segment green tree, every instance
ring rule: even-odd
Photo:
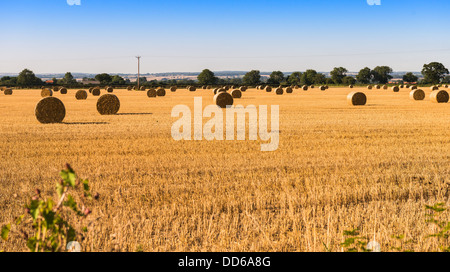
[[[111,85],[125,85],[126,83],[125,79],[118,75],[114,75],[116,76],[113,76],[111,81]]]
[[[314,77],[314,84],[325,84],[327,80],[326,76],[325,75],[321,73],[317,73]]]
[[[288,76],[287,81],[289,84],[294,85],[300,85],[301,83],[301,79],[302,73],[300,72],[293,72],[292,74]]]
[[[428,64],[424,64],[423,68],[422,73],[424,77],[424,81],[425,83],[438,84],[445,76],[445,75],[449,74],[449,70],[441,63],[437,62],[432,62]]]
[[[270,84],[281,84],[284,80],[284,74],[280,71],[273,71],[270,76],[268,82]]]
[[[331,78],[332,79],[334,83],[338,84],[342,84],[343,83],[343,79],[348,71],[346,68],[341,67],[337,67],[333,69],[334,70],[330,72]]]
[[[361,69],[356,77],[357,81],[364,84],[367,84],[371,82],[373,77],[373,74],[370,68],[366,67],[362,69]]]
[[[301,84],[304,85],[312,85],[314,83],[317,72],[315,70],[309,69],[302,74],[301,79]]]
[[[418,81],[418,77],[413,74],[412,72],[410,72],[406,73],[403,77],[403,81],[406,82],[411,83],[416,82]]]
[[[217,82],[217,78],[213,72],[208,69],[204,69],[198,76],[197,78],[200,85],[203,85],[214,84]]]
[[[62,80],[63,84],[72,85],[77,83],[76,79],[73,76],[70,72],[67,72]]]
[[[350,76],[347,76],[342,79],[342,83],[346,85],[354,85],[356,83],[356,79],[354,77]]]
[[[243,83],[246,85],[255,85],[259,84],[261,79],[260,72],[259,70],[252,70],[244,75],[243,79]]]
[[[19,75],[17,78],[17,84],[22,87],[30,87],[35,86],[42,85],[42,80],[36,77],[34,73],[30,70],[26,69],[24,69]]]
[[[112,78],[109,74],[105,73],[101,73],[103,74],[99,74],[95,76],[95,79],[101,83],[102,84],[107,85],[111,83],[112,79]]]
[[[373,81],[378,82],[376,83],[386,84],[390,81],[389,80],[393,78],[390,74],[393,72],[393,69],[387,66],[378,66],[374,68],[372,72],[373,76]]]

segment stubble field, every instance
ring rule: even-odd
[[[280,145],[276,152],[260,152],[260,141],[174,141],[171,135],[171,126],[178,118],[171,118],[172,107],[183,103],[193,109],[194,96],[203,96],[203,107],[213,103],[212,90],[166,92],[166,97],[148,98],[144,92],[114,90],[121,102],[119,115],[101,117],[96,110],[97,98],[90,95],[86,101],[75,101],[75,90],[69,90],[68,95],[55,94],[65,105],[67,114],[63,124],[41,125],[34,117],[34,107],[40,99],[40,90],[15,90],[12,96],[0,95],[0,224],[9,222],[22,213],[24,204],[33,194],[34,188],[40,188],[45,196],[53,196],[59,172],[68,162],[80,177],[89,179],[93,190],[101,195],[93,209],[86,239],[81,243],[84,251],[342,251],[343,231],[359,228],[362,235],[380,243],[382,251],[390,251],[400,243],[391,236],[403,234],[411,242],[401,246],[414,251],[438,251],[440,245],[436,239],[425,237],[436,231],[426,220],[424,206],[448,201],[450,185],[450,104],[434,104],[429,101],[429,88],[425,88],[427,96],[423,102],[409,100],[409,89],[401,89],[399,93],[386,90],[352,89],[365,92],[369,103],[362,107],[348,106],[346,96],[352,91],[347,88],[331,88],[322,92],[315,88],[306,92],[296,88],[293,94],[277,95],[254,89],[243,92],[243,99],[235,99],[235,105],[280,105]],[[24,240],[13,239],[0,243],[0,251],[23,251],[27,249]]]

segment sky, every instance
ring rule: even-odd
[[[369,5],[367,0],[166,0],[159,1],[151,0],[0,0],[0,73],[17,73],[27,67],[37,73],[63,73],[67,72],[94,73],[136,73],[137,63],[135,56],[141,56],[141,73],[176,72],[198,72],[207,68],[213,71],[247,71],[251,70],[292,72],[310,69],[325,72],[341,66],[351,71],[358,71],[366,66],[370,68],[382,65],[390,66],[396,71],[421,71],[423,64],[438,61],[450,67],[450,53],[449,16],[450,0],[380,0],[381,5]],[[68,2],[77,2],[81,5],[69,5]]]

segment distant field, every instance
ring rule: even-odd
[[[148,98],[145,92],[114,90],[122,103],[118,116],[100,116],[96,110],[97,98],[90,95],[86,101],[75,101],[75,90],[69,90],[68,95],[54,94],[64,102],[67,113],[63,124],[41,125],[34,117],[34,107],[40,99],[40,90],[15,90],[12,96],[0,95],[0,225],[11,221],[23,212],[23,205],[37,187],[46,195],[52,195],[59,171],[69,162],[80,177],[89,179],[94,192],[100,192],[100,200],[94,208],[86,241],[82,242],[83,250],[92,251],[246,251],[340,251],[344,231],[359,228],[362,234],[379,242],[384,252],[399,244],[392,236],[402,234],[413,242],[406,247],[416,251],[435,251],[440,249],[436,239],[425,239],[426,235],[436,231],[426,223],[424,206],[448,201],[450,185],[450,104],[434,104],[429,101],[430,88],[425,88],[427,96],[425,101],[416,102],[409,99],[409,89],[401,89],[398,94],[388,90],[351,89],[365,92],[368,98],[366,107],[350,107],[345,97],[352,91],[347,88],[332,88],[322,92],[316,88],[306,92],[299,90],[281,96],[254,89],[248,90],[234,105],[280,105],[280,146],[276,152],[260,152],[260,141],[174,141],[171,136],[171,125],[178,119],[170,117],[174,105],[185,104],[192,108],[194,96],[203,96],[203,107],[213,103],[212,90],[166,92],[166,97]],[[0,251],[27,250],[23,241],[0,242]]]

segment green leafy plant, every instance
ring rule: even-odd
[[[44,199],[39,189],[36,189],[35,194],[25,208],[26,213],[18,217],[14,223],[16,231],[26,240],[26,244],[30,251],[35,252],[55,252],[64,251],[67,242],[83,239],[82,233],[87,231],[87,227],[80,227],[79,230],[68,222],[76,217],[77,221],[83,223],[85,218],[91,213],[91,209],[87,208],[87,203],[94,200],[98,200],[99,196],[97,193],[94,197],[91,194],[88,180],[82,180],[77,177],[73,169],[67,164],[65,169],[60,172],[61,179],[56,185],[57,202],[50,198]],[[1,238],[6,241],[12,233],[12,224],[7,224],[2,227],[1,232]]]
[[[394,235],[390,236],[396,241],[397,246],[392,246],[391,249],[392,250],[400,252],[414,252],[414,250],[412,248],[414,241],[411,239],[406,240],[404,233],[399,235]]]
[[[346,252],[368,252],[372,251],[367,249],[367,244],[369,239],[366,237],[360,236],[359,229],[353,229],[355,230],[348,231],[344,231],[345,242],[344,240],[344,242],[340,244],[345,251]]]
[[[444,203],[439,203],[432,206],[426,205],[426,211],[428,211],[427,215],[426,213],[427,220],[425,221],[434,225],[439,229],[436,233],[426,236],[429,238],[433,237],[438,239],[440,247],[443,252],[450,252],[449,240],[450,234],[450,222],[446,220],[442,220],[441,218],[446,210]]]

